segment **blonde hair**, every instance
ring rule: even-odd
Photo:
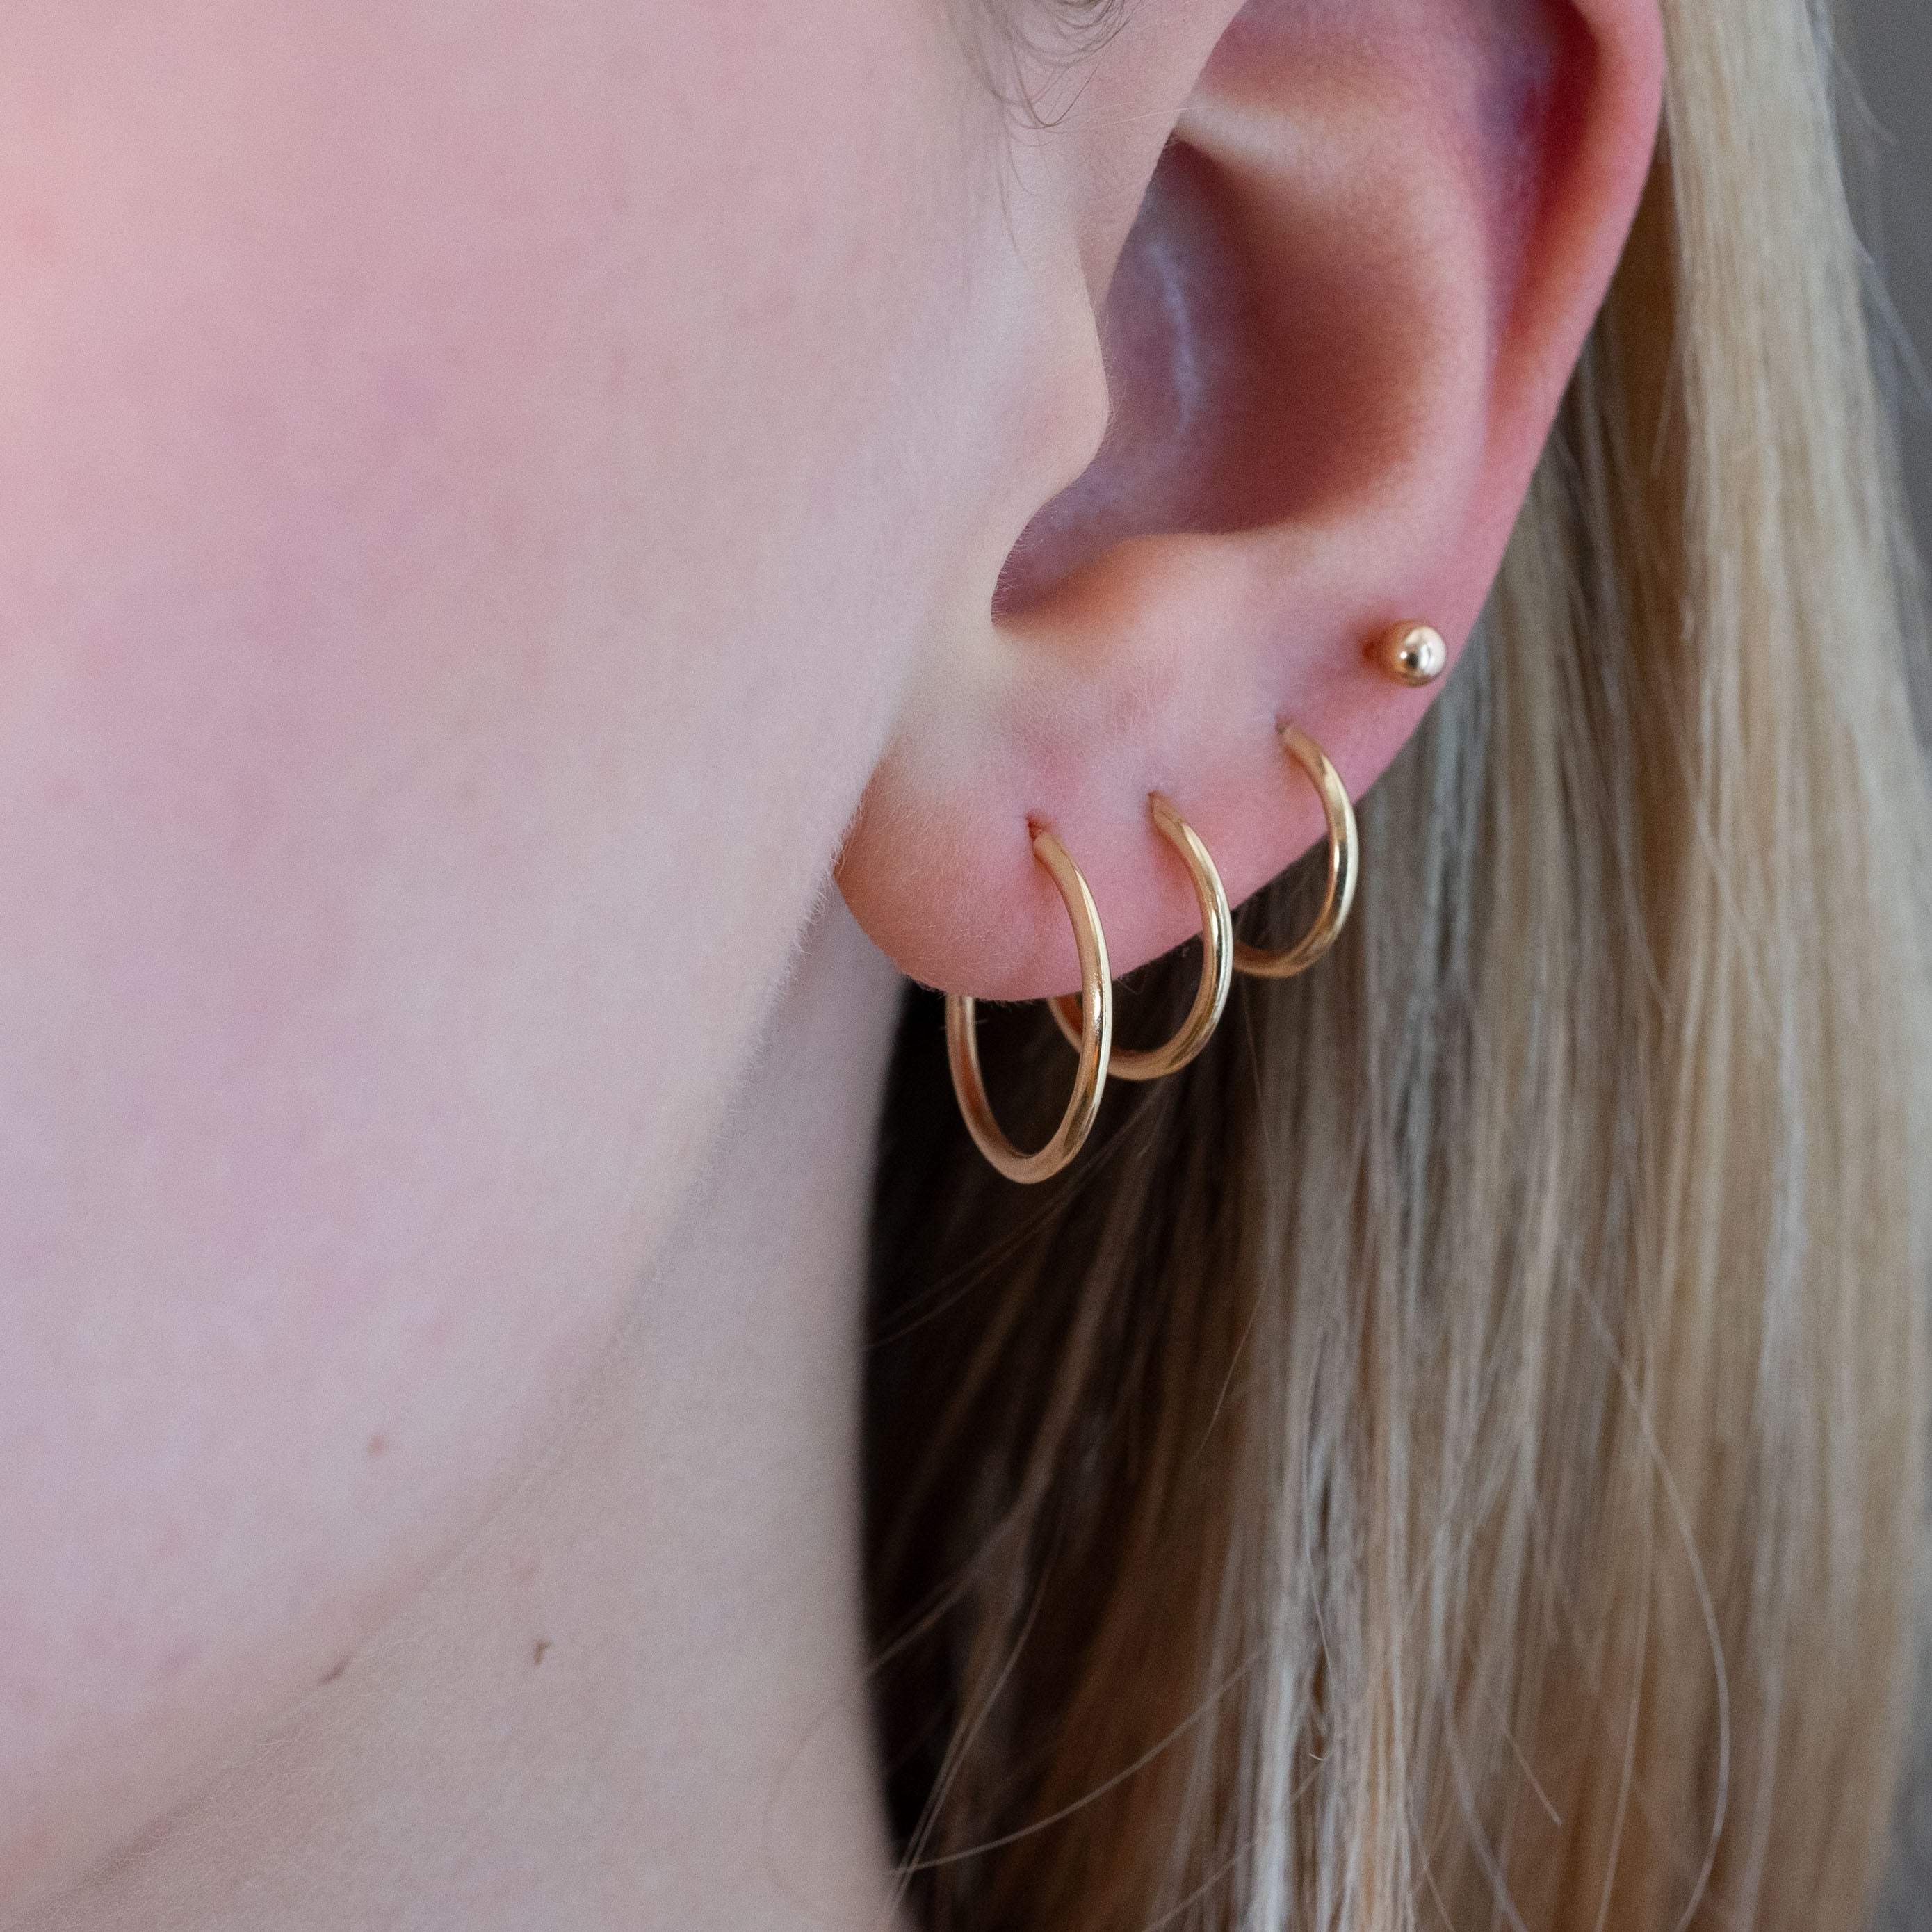
[[[1065,1186],[1014,1191],[986,1172],[956,1124],[934,1012],[916,1000],[901,1039],[881,1154],[868,1422],[868,1539],[884,1744],[909,1888],[929,1932],[1120,1928],[1852,1927],[1884,1845],[1907,1685],[1923,1456],[1928,802],[1911,714],[1903,554],[1834,134],[1828,51],[1804,0],[1672,0],[1666,130],[1640,226],[1566,400],[1479,637],[1412,747],[1364,803],[1364,883],[1344,943],[1305,980],[1240,988],[1217,1047],[1184,1075],[1115,1103],[1106,1149]],[[1043,1024],[1011,1046],[1051,1103],[1066,1062]]]

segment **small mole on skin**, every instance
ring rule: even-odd
[[[547,1654],[554,1646],[549,1640],[539,1640],[534,1646],[532,1654],[532,1666],[541,1666]]]
[[[335,1682],[343,1677],[349,1666],[350,1658],[345,1658],[325,1673],[319,1681],[320,1687],[326,1687]]]
[[[368,1454],[372,1456],[379,1456],[385,1452],[388,1446],[386,1435],[378,1433],[370,1438],[368,1444]]]

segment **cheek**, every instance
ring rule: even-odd
[[[287,1688],[410,1562],[428,1562],[508,1474],[602,1341],[686,1186],[886,729],[962,514],[934,418],[970,418],[973,396],[933,388],[958,316],[960,237],[977,218],[947,140],[956,73],[922,8],[710,9],[494,8],[488,45],[446,33],[450,8],[34,6],[10,11],[0,110],[0,1469],[35,1474],[1,1486],[0,1818],[80,1815],[62,1769],[148,1725],[158,1764],[194,1756],[216,1684]]]
[[[488,56],[393,9],[349,6],[310,22],[241,8],[211,33],[206,7],[87,32],[86,8],[21,70],[8,170],[38,258],[7,308],[9,438],[3,575],[8,929],[19,982],[12,1050],[94,1114],[44,1156],[86,1155],[96,1191],[129,1185],[139,1164],[100,1158],[139,1136],[235,1138],[242,1158],[192,1170],[218,1192],[208,1222],[232,1240],[238,1189],[287,1192],[290,1137],[355,1163],[391,1130],[430,1185],[502,1125],[490,1082],[520,1124],[509,1140],[573,1160],[615,1123],[598,1110],[552,1148],[610,1066],[642,1062],[674,1118],[738,1048],[876,745],[911,630],[843,560],[868,536],[861,480],[810,472],[842,454],[818,412],[865,430],[863,395],[835,394],[846,327],[867,308],[866,230],[804,224],[854,162],[822,127],[769,120],[763,152],[737,127],[658,128],[621,34],[544,34],[541,10],[500,9]],[[656,50],[692,92],[761,90],[699,35]],[[398,1173],[386,1150],[346,1192],[367,1226],[362,1181]],[[675,1026],[652,1024],[674,975],[681,990]]]

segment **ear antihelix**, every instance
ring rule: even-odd
[[[1118,1048],[1111,1056],[1110,1070],[1117,1078],[1131,1082],[1148,1082],[1178,1071],[1195,1059],[1207,1045],[1222,1018],[1232,985],[1234,955],[1232,911],[1220,875],[1204,845],[1167,797],[1156,793],[1150,796],[1150,810],[1154,824],[1185,864],[1201,910],[1203,952],[1199,986],[1190,1012],[1174,1036],[1162,1047],[1142,1051]],[[1083,1011],[1081,998],[1069,994],[1048,1003],[1062,1034],[1076,1047],[1082,1044]]]

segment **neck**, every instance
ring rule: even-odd
[[[700,1208],[557,1449],[454,1568],[253,1754],[57,1910],[62,1932],[231,1932],[382,1924],[480,1932],[514,1928],[878,1927],[890,1918],[890,1870],[864,1690],[857,1442],[863,1252],[874,1127],[898,983],[834,900],[816,925]]]

